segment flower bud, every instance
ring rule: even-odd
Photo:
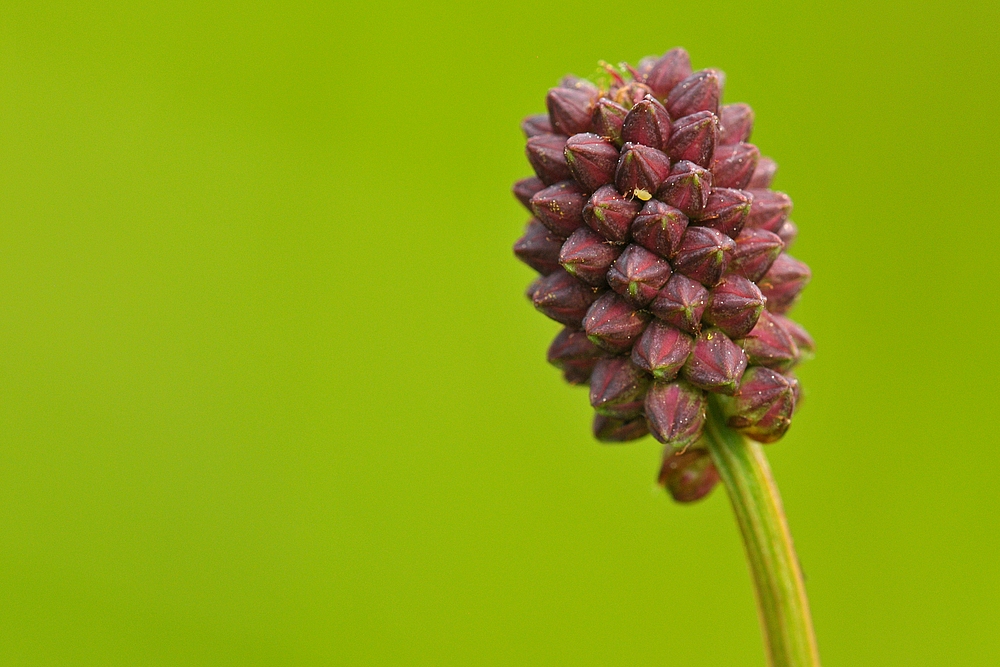
[[[567,237],[583,223],[583,208],[588,199],[586,194],[574,181],[564,181],[548,187],[535,194],[530,201],[532,210],[537,218],[556,235]]]
[[[643,247],[663,257],[670,258],[676,253],[685,230],[688,224],[688,219],[681,211],[653,198],[645,204],[631,224],[631,233],[634,240]]]
[[[559,133],[569,135],[585,132],[588,130],[595,103],[597,98],[596,91],[583,87],[559,87],[550,89],[546,99],[551,125]]]
[[[676,448],[682,448],[693,444],[700,438],[706,417],[707,399],[703,392],[682,381],[665,383],[655,381],[646,394],[644,407],[649,430],[658,441]]]
[[[659,476],[659,483],[666,488],[676,502],[685,503],[697,501],[706,496],[719,481],[718,473],[707,450],[699,448],[692,448],[681,451],[672,450],[665,453]]]
[[[651,374],[658,381],[672,381],[684,365],[693,348],[693,339],[685,333],[658,320],[653,320],[633,347],[631,357],[634,364]]]
[[[535,282],[530,295],[535,307],[544,314],[552,319],[565,325],[580,328],[584,317],[592,303],[597,299],[597,293],[563,270],[557,270]]]
[[[713,182],[712,173],[706,169],[690,161],[682,160],[674,165],[670,174],[656,193],[657,198],[682,212],[689,218],[697,217],[702,213],[708,201]]]
[[[739,275],[729,274],[710,291],[709,303],[703,317],[704,321],[717,327],[730,338],[741,338],[749,334],[756,324],[764,308],[764,297],[754,283]]]
[[[747,186],[750,189],[764,189],[769,188],[772,182],[778,166],[772,158],[762,156],[759,160],[751,178]]]
[[[753,439],[763,443],[773,442],[781,438],[789,427],[794,407],[794,390],[790,381],[777,372],[760,366],[754,366],[747,369],[738,392],[729,400],[722,400],[723,410],[728,417],[727,422],[730,427]]]
[[[798,234],[798,227],[792,220],[786,220],[777,231],[777,235],[783,241],[785,251],[792,245]]]
[[[629,245],[620,255],[607,273],[606,279],[611,288],[637,308],[642,308],[649,304],[668,280],[671,274],[671,268],[666,260],[638,245]]]
[[[765,189],[751,190],[753,200],[746,226],[760,229],[764,229],[771,232],[777,232],[788,217],[792,209],[792,202],[788,194]]]
[[[742,347],[748,358],[748,364],[767,367],[780,372],[788,371],[795,365],[799,358],[799,350],[794,340],[776,316],[764,311],[751,332],[744,338],[733,341]]]
[[[648,95],[643,99],[633,106],[624,120],[622,130],[622,141],[648,146],[663,151],[671,134],[671,123],[670,118],[665,109],[654,97]]]
[[[652,90],[647,86],[639,82],[633,81],[612,90],[612,100],[627,109],[631,109],[648,96],[652,97]]]
[[[513,249],[516,256],[523,262],[543,275],[548,275],[559,268],[559,254],[563,241],[544,226],[536,219],[532,218],[526,225],[524,234],[514,245]]]
[[[740,385],[740,381],[747,366],[747,359],[743,350],[718,329],[708,329],[698,336],[691,354],[682,370],[683,377],[695,386],[708,391],[730,395],[735,394]]]
[[[793,306],[802,290],[812,277],[808,266],[785,253],[781,253],[764,276],[757,284],[767,300],[767,309],[771,312],[777,314],[784,314]]]
[[[672,118],[678,118],[702,111],[709,111],[717,116],[719,112],[719,103],[722,92],[722,80],[719,72],[712,69],[706,69],[691,74],[675,86],[670,92],[665,102],[665,106]]]
[[[736,238],[744,226],[752,206],[753,195],[745,191],[734,189],[713,187],[705,207],[695,224],[715,229],[732,238]]]
[[[683,48],[676,48],[667,52],[663,56],[648,63],[640,63],[640,71],[643,76],[644,81],[650,88],[658,99],[664,100],[678,84],[691,74],[691,65],[688,53]]]
[[[561,370],[567,382],[571,384],[582,384],[587,382],[597,361],[605,355],[587,337],[585,332],[571,328],[565,328],[557,336],[548,349],[547,358],[550,363]]]
[[[512,188],[513,195],[531,212],[530,199],[547,186],[537,177],[531,177],[517,181]]]
[[[736,246],[734,240],[712,227],[689,226],[685,232],[678,251],[673,261],[674,270],[702,283],[707,286],[715,285],[725,273]]]
[[[645,56],[640,59],[634,69],[633,75],[637,80],[644,81],[652,69],[653,65],[659,60],[659,56],[653,55]]]
[[[775,319],[792,338],[795,342],[798,349],[798,355],[797,362],[807,361],[815,357],[815,342],[807,331],[799,324],[784,316],[776,315]]]
[[[645,201],[650,199],[670,173],[671,167],[668,156],[657,149],[639,144],[632,144],[626,143],[623,148],[616,172],[615,181],[619,191],[627,196],[634,195]]]
[[[566,144],[565,153],[566,162],[574,178],[587,192],[592,192],[601,186],[613,182],[619,156],[619,151],[611,141],[595,134],[583,133],[570,137]]]
[[[736,238],[736,249],[729,266],[729,270],[752,281],[758,281],[768,270],[783,249],[784,245],[780,237],[765,230],[745,227]]]
[[[606,443],[621,443],[636,440],[645,436],[649,432],[644,417],[640,416],[627,420],[616,419],[599,414],[595,414],[592,427],[594,436],[598,441]]]
[[[718,118],[709,111],[701,111],[684,117],[678,118],[673,125],[671,135],[666,146],[666,152],[673,161],[687,160],[706,168],[710,166],[718,140]]]
[[[718,187],[739,189],[745,187],[750,180],[760,158],[759,148],[750,143],[738,143],[731,145],[723,145],[716,148],[711,166],[715,186]]]
[[[583,321],[583,326],[590,340],[596,345],[613,354],[628,352],[649,323],[650,315],[646,312],[634,309],[625,299],[613,292],[606,292],[594,301],[587,312]]]
[[[699,283],[679,273],[674,273],[670,279],[654,300],[650,306],[650,310],[657,318],[674,327],[693,335],[697,335],[701,328],[701,319],[707,306],[709,294],[708,290]]]
[[[720,122],[721,126],[720,139],[720,145],[732,145],[748,141],[753,128],[754,114],[750,106],[743,103],[723,105],[720,110]]]
[[[594,83],[587,79],[579,77],[573,74],[567,74],[560,80],[559,87],[562,88],[581,90],[595,96],[599,94],[599,89]]]
[[[642,206],[640,202],[624,197],[611,184],[600,188],[593,193],[583,210],[584,222],[592,229],[608,240],[617,243],[625,243],[628,238],[631,224]]]
[[[629,361],[628,357],[618,356],[601,358],[596,364],[590,379],[590,403],[599,415],[625,420],[630,420],[640,415],[643,409],[643,400],[650,382],[649,376]]]
[[[591,118],[591,132],[609,139],[619,147],[622,143],[622,132],[624,120],[629,111],[624,107],[606,98],[601,98],[597,103]]]
[[[526,155],[537,176],[547,185],[570,179],[571,175],[564,153],[567,138],[559,135],[549,134],[543,134],[529,138],[526,145]]]
[[[621,247],[609,243],[603,237],[586,227],[580,227],[562,244],[558,254],[558,263],[569,273],[585,283],[594,287],[603,287],[606,283],[606,277],[609,269],[621,253]]]
[[[529,138],[544,134],[554,134],[555,132],[550,122],[547,114],[538,114],[525,117],[522,121],[521,127],[526,137]]]

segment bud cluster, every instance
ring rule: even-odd
[[[803,328],[785,317],[811,276],[807,266],[786,253],[798,230],[789,217],[793,205],[786,194],[769,189],[777,164],[748,142],[755,117],[747,104],[721,104],[724,74],[711,69],[692,72],[687,52],[675,48],[661,57],[643,58],[637,67],[607,68],[612,78],[603,87],[571,75],[547,93],[547,114],[527,117],[521,125],[527,137],[526,154],[536,175],[514,183],[513,194],[533,215],[513,252],[540,275],[526,291],[535,308],[565,326],[549,348],[548,358],[571,384],[587,384],[594,413],[593,433],[602,442],[627,442],[650,433],[667,447],[659,480],[679,502],[698,500],[712,489],[719,477],[701,440],[712,392],[729,426],[759,442],[774,442],[787,431],[801,394],[792,367],[813,354],[814,343]]]

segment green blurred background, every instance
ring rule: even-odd
[[[531,275],[509,252],[526,216],[508,192],[512,181],[529,173],[518,123],[566,71],[589,75],[600,58],[617,63],[683,44],[698,67],[715,66],[728,73],[727,101],[748,101],[758,113],[754,141],[782,165],[775,186],[792,194],[801,233],[795,252],[815,273],[796,315],[818,339],[820,356],[800,371],[808,399],[787,439],[768,449],[800,552],[825,665],[997,665],[1000,661],[1000,502],[997,488],[998,326],[1000,95],[996,2],[924,3],[599,3],[4,3],[0,17],[0,665],[764,665],[750,583],[728,501],[720,490],[696,506],[675,506],[654,484],[660,446],[649,439],[627,447],[603,447],[591,440],[585,391],[565,386],[543,356],[558,327],[533,310],[521,294]]]

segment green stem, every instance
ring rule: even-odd
[[[727,427],[717,404],[712,402],[705,431],[714,463],[728,491],[743,538],[748,561],[753,579],[768,665],[772,667],[819,667],[820,661],[801,572],[776,485],[761,446]]]

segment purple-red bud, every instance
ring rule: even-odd
[[[731,145],[723,145],[716,147],[711,166],[714,184],[716,187],[737,189],[745,187],[749,182],[760,158],[759,150],[755,145],[747,143],[739,143]]]
[[[682,381],[665,383],[655,381],[646,394],[644,408],[650,432],[658,441],[676,448],[682,448],[693,444],[700,438],[706,417],[707,399],[703,392]]]
[[[798,234],[798,227],[792,220],[786,220],[777,231],[777,235],[782,241],[786,251],[793,244]]]
[[[634,75],[637,80],[645,81],[653,67],[660,57],[655,55],[641,57],[635,67],[635,71]]]
[[[596,91],[589,87],[561,87],[549,89],[546,102],[552,127],[558,132],[567,135],[571,135],[588,131],[597,96]]]
[[[619,147],[623,142],[622,135],[623,124],[628,112],[626,108],[606,98],[602,98],[597,102],[592,116],[590,129],[594,133],[609,139]]]
[[[732,238],[711,227],[689,226],[685,232],[678,251],[673,261],[673,269],[707,286],[712,286],[718,283],[726,271],[736,246]]]
[[[684,378],[697,387],[713,392],[731,395],[735,394],[740,385],[741,379],[747,366],[747,358],[742,349],[718,329],[708,329],[698,336],[693,349],[682,371]]]
[[[550,185],[560,181],[568,180],[571,175],[564,153],[567,137],[553,134],[543,134],[529,138],[526,145],[526,154],[529,161],[536,174],[545,184]]]
[[[633,363],[653,375],[656,380],[663,381],[673,380],[684,365],[693,348],[693,339],[685,333],[658,320],[653,320],[633,347],[631,355]]]
[[[747,355],[749,365],[764,366],[782,372],[789,370],[797,363],[800,353],[794,339],[776,316],[764,311],[752,331],[744,338],[734,341],[741,346]]]
[[[720,109],[720,121],[721,125],[720,144],[725,145],[737,144],[748,140],[752,132],[754,120],[754,113],[749,105],[742,103],[723,105]]]
[[[745,225],[752,207],[753,195],[745,191],[734,189],[716,187],[712,189],[705,207],[695,224],[715,229],[732,238],[736,238]]]
[[[747,187],[751,189],[764,189],[769,188],[772,182],[778,166],[774,160],[763,155],[759,160],[753,174]]]
[[[594,301],[587,312],[583,321],[584,328],[592,343],[613,354],[628,352],[649,323],[650,315],[643,311],[637,310],[626,300],[614,292],[606,292]]]
[[[618,419],[595,414],[592,427],[594,436],[598,441],[605,443],[622,443],[636,440],[645,436],[649,432],[644,417],[640,416],[627,420]]]
[[[707,169],[687,160],[682,160],[674,165],[670,174],[660,187],[656,194],[657,198],[682,212],[690,219],[701,215],[708,201],[713,182],[712,173]]]
[[[603,287],[606,283],[606,277],[609,269],[621,253],[621,247],[614,245],[587,227],[580,227],[563,243],[557,257],[557,264],[561,264],[566,271],[583,282],[594,287]]]
[[[659,475],[659,483],[666,488],[676,502],[687,503],[702,499],[715,487],[719,480],[719,475],[707,450],[698,448],[690,448],[682,451],[670,450],[665,453]]]
[[[632,223],[631,232],[633,239],[643,247],[663,257],[669,258],[675,255],[688,224],[688,218],[679,210],[656,199],[652,199],[645,204]]]
[[[631,81],[611,91],[611,96],[614,102],[628,109],[630,109],[648,96],[652,96],[652,90],[644,84],[635,81]]]
[[[754,283],[739,275],[729,274],[710,291],[709,303],[703,317],[704,321],[717,327],[730,338],[742,338],[752,331],[764,309],[764,296]]]
[[[749,191],[754,197],[747,222],[747,226],[766,230],[772,232],[777,232],[788,217],[792,209],[792,201],[786,193],[764,189],[757,189]]]
[[[633,106],[624,120],[621,134],[623,141],[647,146],[663,151],[671,134],[671,120],[665,108],[654,97],[647,95],[644,99]]]
[[[535,307],[544,314],[554,320],[568,326],[579,328],[592,303],[597,299],[597,293],[563,270],[558,270],[534,282],[529,294]]]
[[[583,208],[583,219],[586,224],[605,238],[615,243],[625,243],[629,236],[630,227],[641,206],[641,202],[622,196],[612,184],[597,189]]]
[[[702,111],[709,111],[717,116],[722,92],[722,79],[718,71],[711,69],[707,69],[693,73],[677,84],[670,92],[665,102],[665,106],[672,118],[678,118]]]
[[[745,227],[736,238],[736,249],[730,265],[730,271],[756,282],[765,274],[783,249],[784,245],[780,237],[765,230]]]
[[[659,319],[683,331],[696,335],[700,332],[702,316],[707,306],[709,294],[708,290],[701,284],[679,273],[674,273],[670,279],[654,300],[650,306],[651,312]]]
[[[548,114],[539,114],[526,117],[522,120],[521,127],[525,135],[529,138],[543,134],[554,134],[555,131],[551,125]]]
[[[683,48],[676,48],[669,51],[659,58],[654,60],[641,62],[639,70],[643,77],[644,82],[648,85],[658,99],[664,100],[676,86],[692,73],[689,54]]]
[[[548,349],[547,358],[551,364],[563,371],[563,376],[569,384],[583,384],[588,381],[595,365],[604,354],[587,337],[585,332],[571,328],[565,328],[557,336]]]
[[[763,443],[773,442],[782,437],[789,427],[795,404],[793,386],[789,380],[776,371],[759,366],[754,366],[747,369],[738,392],[731,399],[722,401],[723,411],[728,416],[727,424],[748,437]]]
[[[718,119],[714,114],[708,111],[702,111],[677,119],[673,125],[671,136],[667,143],[666,152],[673,161],[688,160],[707,169],[711,164],[718,140]]]
[[[532,218],[526,225],[524,234],[514,245],[513,249],[516,256],[527,265],[544,275],[548,275],[559,268],[559,254],[563,243],[563,239],[555,235],[536,219]]]
[[[643,400],[650,382],[649,376],[631,362],[627,356],[605,357],[597,362],[590,379],[590,403],[598,414],[624,420],[629,420],[641,415],[643,408]]]
[[[556,235],[567,237],[583,224],[583,208],[587,201],[587,194],[574,181],[564,181],[548,187],[535,194],[530,201],[532,210],[537,218]]]
[[[795,342],[798,349],[798,362],[806,361],[812,359],[815,355],[815,342],[808,332],[801,325],[786,317],[778,315],[774,318],[792,338]]]
[[[599,88],[592,82],[585,78],[579,77],[573,74],[566,74],[561,79],[559,83],[560,88],[576,89],[584,91],[595,96],[599,93]]]
[[[667,155],[657,149],[639,144],[632,144],[626,143],[623,148],[617,168],[615,179],[619,192],[627,196],[635,196],[645,201],[650,199],[670,173],[671,167],[670,160]]]
[[[670,278],[671,272],[670,264],[663,258],[638,245],[629,245],[620,255],[607,273],[607,281],[611,288],[637,308],[642,308],[648,305]]]
[[[793,306],[802,290],[811,278],[811,273],[807,265],[785,253],[781,253],[764,276],[758,281],[758,285],[767,300],[767,308],[771,313],[784,314]]]
[[[619,151],[611,141],[595,134],[583,133],[570,137],[566,143],[565,154],[566,161],[573,176],[580,185],[588,192],[592,192],[601,186],[613,182],[619,156]]]
[[[537,177],[531,177],[517,181],[512,188],[513,195],[531,212],[530,199],[547,186]]]

